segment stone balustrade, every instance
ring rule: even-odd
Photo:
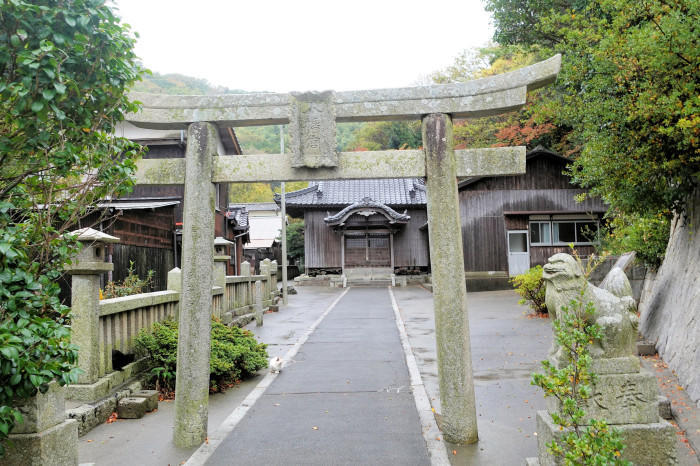
[[[98,281],[93,281],[73,303],[74,320],[78,327],[93,328],[97,331],[74,333],[73,340],[79,347],[79,354],[91,354],[90,364],[83,364],[83,379],[70,390],[68,396],[77,401],[92,402],[104,396],[125,382],[125,377],[114,377],[124,375],[113,370],[112,350],[118,350],[126,354],[132,354],[135,349],[135,340],[141,330],[153,328],[154,323],[178,318],[181,298],[181,270],[176,268],[168,273],[168,290],[108,299],[98,300],[99,290]],[[277,264],[268,262],[260,266],[265,273],[258,275],[250,275],[250,266],[246,261],[241,266],[245,275],[220,277],[212,288],[212,316],[221,319],[223,323],[233,325],[244,325],[255,318],[255,283],[260,281],[262,289],[261,304],[263,308],[268,307],[279,293],[277,289]],[[143,362],[135,368],[124,371],[131,375],[146,367]],[[91,306],[80,306],[84,302]]]
[[[112,371],[112,350],[116,349],[124,353],[133,353],[136,338],[142,329],[153,329],[153,323],[175,318],[180,294],[176,291],[169,290],[157,292],[140,294],[103,300],[99,302],[98,346],[99,378]]]

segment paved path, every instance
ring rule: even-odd
[[[413,396],[409,389],[409,376],[387,288],[353,288],[338,303],[305,342],[293,360],[272,383],[268,389],[236,427],[223,441],[208,460],[207,465],[229,465],[233,462],[267,465],[321,464],[326,465],[349,464],[384,464],[421,465],[430,464]]]

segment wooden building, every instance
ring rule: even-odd
[[[121,238],[120,244],[114,246],[115,280],[124,274],[123,269],[133,260],[142,277],[147,270],[154,269],[157,276],[165,276],[172,267],[180,267],[184,197],[184,184],[172,185],[136,185],[131,193],[120,199],[108,202],[103,207],[122,212],[114,220],[111,234]],[[228,184],[215,182],[215,236],[237,243],[228,251],[232,258],[227,273],[232,275],[238,273],[243,256],[243,245],[248,239],[247,213],[243,212],[228,212]],[[117,128],[117,135],[128,138],[149,148],[143,158],[185,158],[187,132],[182,130],[153,130],[139,128],[123,121]],[[240,155],[241,149],[232,128],[219,128],[221,143],[219,153],[223,155]],[[165,287],[164,278],[158,280],[157,290]],[[170,206],[166,214],[161,207],[165,202]],[[134,206],[128,212],[123,206]]]
[[[279,240],[281,233],[281,211],[279,206],[274,202],[259,202],[255,203],[229,204],[229,209],[243,209],[248,213],[249,241],[244,245],[243,256],[250,263],[253,271],[258,274],[260,263],[265,259],[276,260],[278,264],[281,264],[281,244]]]
[[[307,188],[285,194],[287,213],[293,217],[305,218],[305,262],[306,272],[313,275],[320,272],[344,273],[351,269],[383,269],[400,273],[412,270],[426,270],[429,265],[425,183],[419,179],[374,179],[368,180],[344,180],[314,182]],[[281,198],[276,194],[275,200],[278,204]]]
[[[460,210],[462,225],[465,271],[470,272],[506,272],[511,276],[525,271],[532,266],[544,264],[552,254],[569,251],[568,243],[573,243],[581,255],[590,255],[594,250],[593,246],[606,205],[600,199],[588,197],[582,202],[577,202],[575,198],[584,191],[573,186],[564,171],[570,160],[539,146],[526,155],[526,174],[517,176],[473,178],[459,183]]]

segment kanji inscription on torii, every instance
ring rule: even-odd
[[[137,182],[143,184],[185,184],[183,239],[183,275],[178,352],[176,411],[174,438],[176,445],[187,447],[198,445],[206,439],[208,406],[209,340],[213,254],[214,193],[212,182],[243,182],[412,177],[426,177],[428,221],[442,413],[440,426],[446,439],[456,443],[469,443],[477,440],[477,432],[460,221],[456,181],[458,177],[523,174],[525,170],[525,147],[453,150],[452,118],[492,115],[516,109],[525,104],[527,91],[554,81],[562,59],[559,54],[545,61],[509,73],[463,83],[392,89],[340,92],[329,91],[285,94],[253,94],[210,96],[169,96],[137,94],[131,96],[144,104],[139,113],[128,116],[127,120],[138,127],[154,129],[188,129],[186,158],[182,159],[149,159],[138,162]],[[336,152],[335,122],[397,120],[422,119],[423,150],[359,152]],[[289,124],[293,154],[217,156],[219,141],[215,125],[228,127]]]

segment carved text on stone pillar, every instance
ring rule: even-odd
[[[338,157],[336,149],[336,132],[334,95],[332,91],[319,92],[295,93],[290,96],[289,119],[289,129],[292,151],[292,166],[313,168],[320,167],[338,167]]]

